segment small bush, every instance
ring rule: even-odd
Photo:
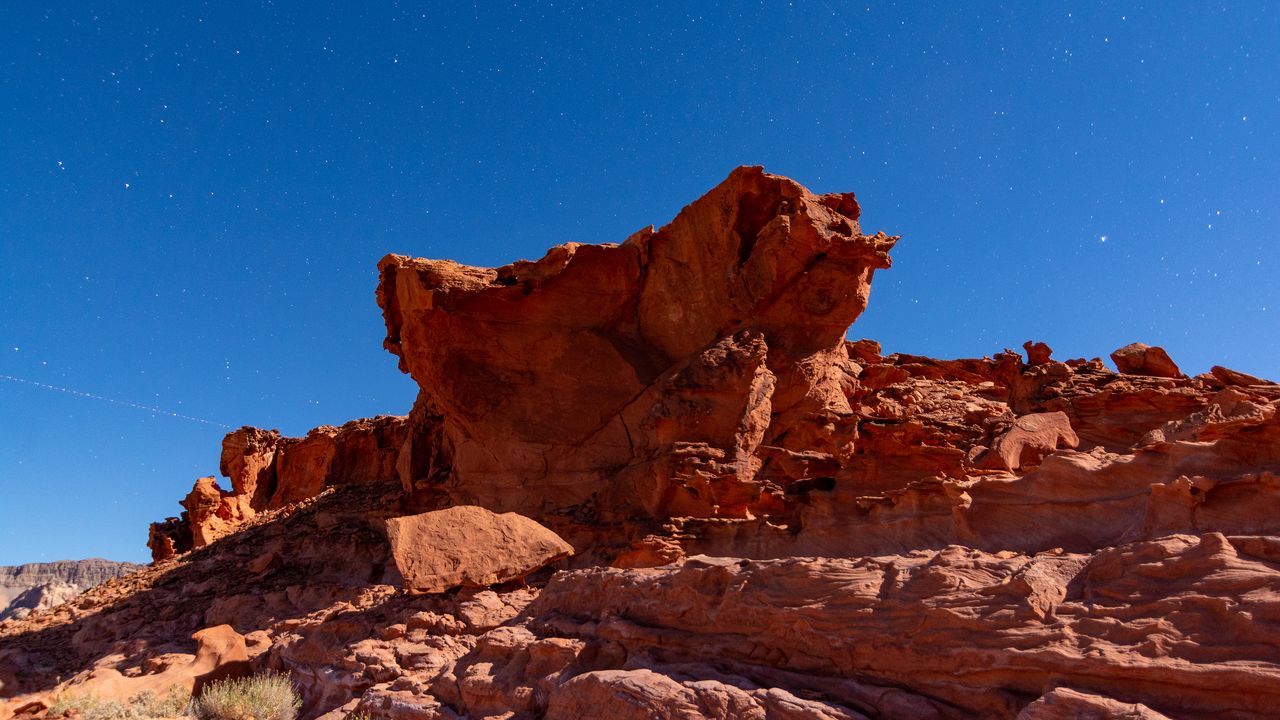
[[[49,709],[48,714],[52,716],[63,716],[73,714],[77,714],[80,720],[122,720],[129,717],[127,705],[114,701],[103,700],[91,695],[60,695]]]
[[[66,715],[75,712],[80,720],[145,720],[153,718],[178,717],[187,714],[190,701],[189,695],[176,685],[165,694],[159,696],[149,691],[133,696],[127,704],[109,700],[103,700],[90,695],[60,695],[48,712],[50,716]]]
[[[201,720],[294,720],[301,705],[301,701],[286,674],[264,674],[245,678],[223,680],[211,683],[192,704],[193,713]]]

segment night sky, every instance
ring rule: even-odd
[[[0,564],[94,556],[142,561],[148,522],[173,515],[196,477],[216,473],[221,435],[246,423],[302,435],[309,427],[409,409],[417,389],[382,348],[383,326],[374,298],[376,261],[388,251],[486,265],[536,258],[560,242],[618,242],[643,225],[663,223],[741,164],[760,164],[820,192],[855,191],[863,208],[863,230],[902,234],[892,269],[876,275],[870,308],[849,334],[881,340],[887,350],[946,357],[990,355],[1029,339],[1048,341],[1058,358],[1102,356],[1134,340],[1164,346],[1189,374],[1217,364],[1280,379],[1280,11],[1272,2],[1030,3],[599,3],[56,3],[32,1],[0,7]]]

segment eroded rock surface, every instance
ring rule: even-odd
[[[745,517],[777,506],[780,492],[757,480],[767,453],[838,448],[814,447],[851,413],[845,391],[843,332],[866,306],[873,271],[889,266],[888,252],[897,238],[861,234],[853,194],[814,195],[791,180],[742,167],[662,229],[642,229],[620,245],[562,245],[539,260],[490,269],[392,255],[383,259],[378,297],[387,323],[387,346],[423,389],[414,415],[435,418],[436,462],[411,465],[403,476],[409,491],[430,501],[477,504],[499,510],[607,521],[671,516]],[[448,462],[447,474],[433,472],[440,462]]]
[[[659,230],[645,228],[619,245],[563,245],[539,260],[490,269],[393,255],[383,258],[378,293],[390,349],[421,389],[411,413],[316,429],[300,440],[245,427],[224,440],[220,468],[231,488],[203,478],[184,501],[185,516],[151,526],[154,566],[22,621],[0,624],[0,696],[29,703],[91,676],[151,679],[198,665],[197,634],[215,628],[251,669],[287,671],[304,695],[304,718],[364,711],[375,719],[540,718],[1266,718],[1280,703],[1280,385],[1222,366],[1188,378],[1160,348],[1137,344],[1116,351],[1114,372],[1098,358],[1058,360],[1044,341],[983,358],[948,360],[884,352],[875,341],[844,339],[896,238],[862,233],[852,194],[819,195],[757,168],[742,168]]]
[[[180,518],[171,518],[151,525],[147,544],[156,562],[207,544],[245,527],[255,516],[315,497],[325,489],[343,485],[371,485],[397,479],[396,463],[405,432],[405,418],[392,416],[355,420],[338,427],[324,426],[313,429],[303,438],[283,438],[280,433],[246,426],[224,437],[219,469],[230,481],[231,491],[223,490],[215,477],[200,478],[181,504],[185,511]]]

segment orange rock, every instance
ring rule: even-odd
[[[192,694],[198,695],[206,684],[224,679],[248,676],[251,672],[245,637],[236,632],[231,626],[224,624],[200,630],[191,637],[198,643],[195,658],[189,671],[193,676]]]
[[[660,660],[647,665],[656,675],[609,669],[593,677],[579,676],[555,689],[549,706],[581,712],[595,701],[622,717],[646,717],[664,706],[706,708],[703,692],[724,693],[714,681],[729,674],[802,683],[817,676],[857,679],[853,682],[814,685],[833,718],[841,709],[871,707],[880,716],[1013,718],[1026,705],[1032,718],[1117,717],[1161,718],[1267,717],[1280,702],[1280,650],[1261,639],[1280,629],[1268,609],[1280,587],[1280,574],[1268,560],[1278,547],[1275,538],[1233,538],[1207,532],[1121,546],[1087,555],[1053,552],[1029,556],[1016,553],[989,554],[958,547],[904,557],[851,559],[791,558],[769,561],[692,557],[680,565],[640,570],[600,568],[557,575],[527,612],[532,629],[553,618],[555,629],[577,639],[621,644],[623,652]],[[495,675],[520,671],[489,656],[482,659]],[[785,667],[787,674],[766,672],[760,666]],[[689,686],[674,678],[705,678]],[[896,697],[884,688],[910,689]],[[736,717],[733,712],[712,712],[713,717]]]
[[[266,507],[277,483],[275,469],[276,453],[281,441],[280,433],[275,430],[267,430],[246,426],[224,436],[220,461],[220,472],[230,479],[233,494],[245,498],[244,505],[252,511]]]
[[[1051,361],[1052,350],[1047,344],[1040,342],[1026,341],[1023,346],[1027,356],[1027,364],[1032,366],[1043,365]]]
[[[193,546],[197,547],[208,544],[232,531],[238,518],[234,514],[235,505],[232,501],[234,495],[220,489],[214,476],[199,478],[191,491],[181,504],[186,509],[193,535]]]
[[[1211,376],[1217,381],[1229,386],[1246,386],[1263,385],[1276,386],[1275,382],[1269,381],[1241,372],[1220,366],[1213,366],[1210,371]]]
[[[386,520],[386,528],[392,557],[407,590],[418,593],[436,593],[459,586],[482,587],[519,579],[573,553],[573,548],[551,531],[526,517],[513,513],[496,514],[477,506],[456,506],[447,509]]]
[[[1072,720],[1087,719],[1108,720],[1112,718],[1122,718],[1126,720],[1170,720],[1168,716],[1154,711],[1140,703],[1125,703],[1098,694],[1086,693],[1062,687],[1056,688],[1045,694],[1022,710],[1017,716],[1016,720]]]

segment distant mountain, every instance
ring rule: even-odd
[[[63,603],[82,592],[107,580],[138,570],[144,566],[126,562],[118,562],[95,558],[77,561],[68,560],[45,563],[31,563],[18,566],[0,566],[0,620],[16,617],[23,617],[32,610],[48,608]]]

